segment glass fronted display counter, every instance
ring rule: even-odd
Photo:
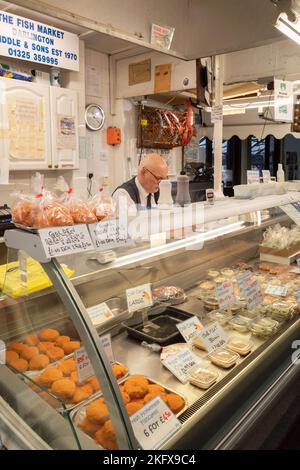
[[[295,224],[300,192],[247,200],[220,201],[213,206],[204,206],[200,221],[186,223],[184,230],[173,226],[166,231],[114,247],[110,262],[100,249],[52,259],[46,254],[39,234],[16,229],[5,233],[8,250],[7,264],[0,266],[1,301],[0,331],[2,363],[0,367],[0,439],[6,448],[69,449],[133,449],[142,448],[181,449],[242,448],[260,445],[280,419],[280,402],[285,410],[300,374],[295,343],[300,334],[299,310],[300,272],[295,262],[300,253],[300,229]],[[167,428],[161,420],[159,436],[148,427],[153,417],[170,416],[172,425]],[[251,444],[247,436],[260,427],[263,419],[265,427],[262,437],[256,432],[257,443]],[[142,422],[147,423],[141,436]],[[149,219],[150,211],[142,215]]]

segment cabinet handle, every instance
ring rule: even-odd
[[[55,167],[53,168],[59,168],[59,165],[57,164],[53,166]]]
[[[48,168],[52,168],[52,164],[50,164],[49,163]]]

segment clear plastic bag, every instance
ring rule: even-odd
[[[116,210],[116,206],[115,202],[112,197],[104,193],[102,187],[100,187],[98,192],[88,201],[88,205],[91,210],[96,217],[98,221],[100,221],[106,218],[114,215]]]

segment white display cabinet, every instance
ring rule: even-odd
[[[54,168],[78,168],[78,118],[77,95],[75,91],[55,88],[34,83],[4,78],[0,78],[1,95],[0,104],[1,129],[0,138],[0,147],[4,157],[8,154],[10,170],[42,170]]]

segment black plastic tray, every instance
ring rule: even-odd
[[[141,313],[139,312],[130,319],[123,323],[123,325],[126,329],[129,335],[140,340],[144,340],[157,343],[162,346],[176,342],[182,337],[176,326],[179,323],[192,317],[193,315],[169,306],[170,307],[160,308],[159,310],[155,309],[148,311],[146,316],[144,319]]]

